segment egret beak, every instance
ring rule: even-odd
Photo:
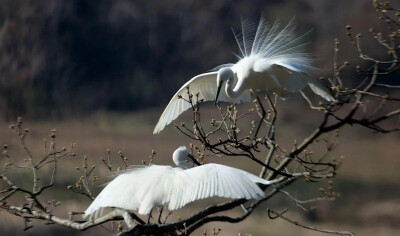
[[[219,95],[222,87],[223,81],[220,81],[217,88],[217,92],[215,100],[215,103],[213,104],[217,105]]]
[[[203,165],[199,163],[193,155],[189,154],[188,155],[188,156],[193,162],[194,163],[198,166],[199,166]]]

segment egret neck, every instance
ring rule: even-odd
[[[228,97],[232,99],[235,99],[241,95],[245,87],[241,86],[236,86],[234,89],[234,77],[235,75],[233,71],[230,67],[224,67],[226,68],[222,68],[218,71],[217,78],[217,92],[215,100],[215,104],[217,103],[218,99],[223,83],[226,82],[226,84],[225,91]]]

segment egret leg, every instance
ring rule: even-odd
[[[163,207],[161,207],[159,208],[159,212],[158,223],[161,224],[162,224],[161,219],[163,211]]]
[[[266,115],[266,112],[261,102],[261,101],[257,95],[252,89],[251,91],[254,95],[258,103],[262,113],[261,114],[261,118],[256,130],[255,134],[254,132],[254,137],[253,137],[254,139],[257,138],[258,133],[261,127],[262,123],[263,122]]]
[[[148,217],[147,223],[150,223],[150,219],[152,219],[152,213],[153,209],[151,209],[151,210]]]

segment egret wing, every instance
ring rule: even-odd
[[[199,100],[202,99],[205,101],[214,101],[216,96],[217,88],[216,81],[218,72],[214,71],[198,75],[194,77],[180,88],[172,98],[160,117],[158,122],[154,129],[153,133],[156,134],[160,132],[169,124],[174,120],[182,113],[190,108],[192,106],[184,100],[185,99],[188,100],[188,95],[187,88],[189,87],[190,93],[194,95],[199,94]],[[251,96],[249,92],[247,91],[237,98],[235,103],[242,103],[240,102],[250,101]],[[221,91],[219,97],[220,101],[230,102],[234,102],[235,100],[231,99],[227,96],[225,91]],[[180,95],[184,99],[180,99]]]
[[[191,202],[202,199],[216,196],[228,198],[243,199],[258,199],[265,196],[263,192],[256,183],[260,183],[266,185],[270,184],[270,181],[265,180],[245,171],[235,168],[218,164],[207,164],[201,166],[185,170],[176,174],[174,185],[177,191],[171,192],[171,194],[168,198],[169,202],[168,207],[171,210],[178,209]]]
[[[322,84],[320,80],[311,76],[306,75],[306,80],[309,86],[314,93],[320,96],[326,100],[330,102],[334,102],[335,100],[335,98],[330,95],[329,90]]]
[[[271,79],[277,86],[272,86],[272,91],[277,93],[278,95],[285,96],[287,92],[296,92],[302,89],[308,85],[312,90],[312,91],[326,100],[331,102],[336,101],[330,94],[328,89],[317,79],[309,75],[301,69],[303,66],[295,66],[297,62],[300,65],[301,65],[301,62],[296,60],[296,58],[292,58],[285,60],[282,59],[278,60],[273,60],[263,59],[256,62],[253,68],[256,74],[258,73],[265,76],[254,76],[255,82],[260,88],[260,84],[264,84],[264,89],[269,90],[271,88],[265,88],[271,84],[266,81],[267,78]]]
[[[153,206],[164,204],[158,200],[163,198],[165,190],[160,188],[160,186],[170,186],[168,182],[170,182],[169,177],[173,177],[175,169],[170,166],[162,166],[154,165],[152,166],[136,166],[119,175],[106,186],[95,199],[87,209],[85,212],[85,217],[92,216],[96,217],[100,214],[102,209],[108,207],[116,207],[129,210],[139,210],[139,214],[148,214]]]

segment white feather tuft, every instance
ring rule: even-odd
[[[281,28],[281,24],[278,20],[270,26],[262,16],[257,27],[256,27],[250,22],[246,20],[242,20],[242,32],[235,35],[238,46],[242,55],[241,59],[248,57],[257,57],[274,61],[285,61],[287,65],[294,67],[299,71],[305,72],[307,68],[311,68],[311,61],[310,54],[304,52],[308,42],[304,42],[304,39],[307,33],[297,37],[295,33],[296,28],[293,23],[293,19],[285,26]]]
[[[313,92],[330,102],[336,101],[330,94],[329,90],[319,81],[308,74],[313,67],[311,65],[311,55],[305,52],[305,47],[308,43],[303,41],[307,33],[297,37],[295,33],[295,27],[292,20],[283,28],[278,20],[270,26],[262,17],[257,27],[255,27],[247,21],[242,21],[242,32],[234,36],[235,37],[242,55],[237,63],[233,66],[233,70],[238,74],[239,80],[238,84],[244,86],[248,89],[259,90],[265,90],[277,93],[280,97],[286,97],[288,92],[297,92],[308,85]]]

